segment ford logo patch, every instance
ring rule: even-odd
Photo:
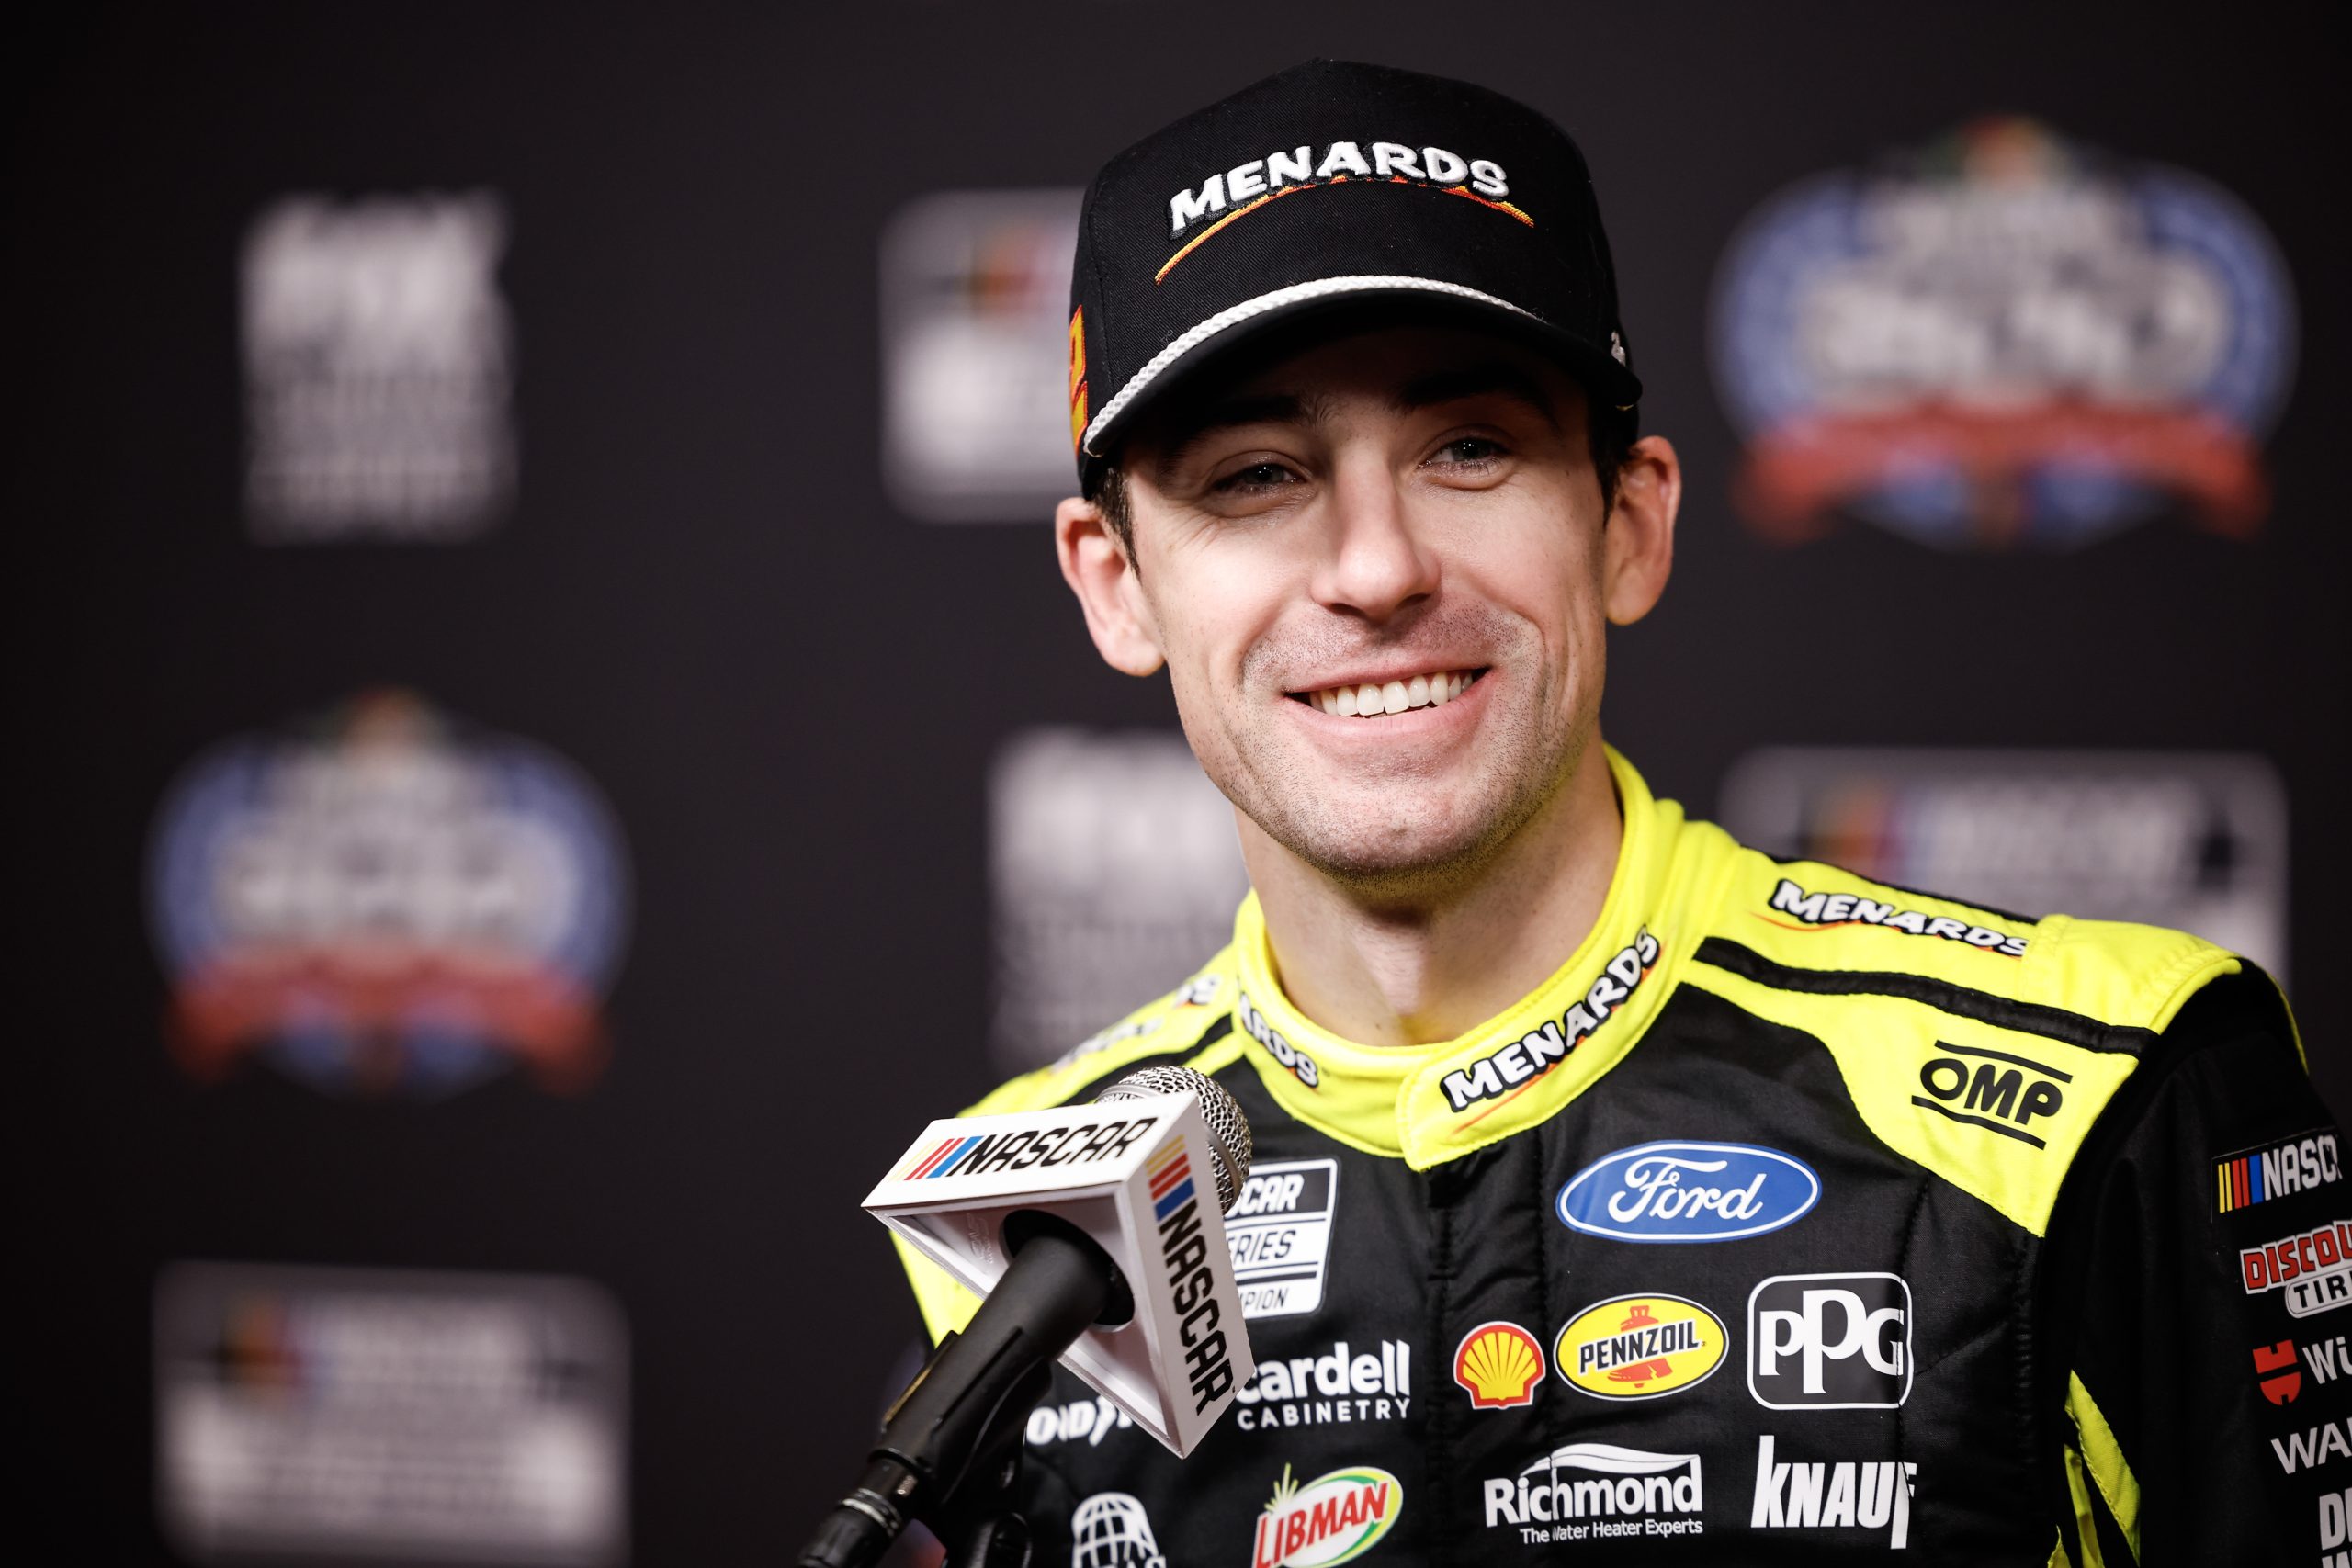
[[[1820,1194],[1820,1179],[1804,1162],[1775,1150],[1747,1145],[1690,1142],[1656,1142],[1617,1151],[1578,1171],[1561,1190],[1556,1205],[1560,1220],[1574,1230],[1618,1240],[1641,1243],[1702,1243],[1757,1236],[1792,1224],[1813,1209]]]

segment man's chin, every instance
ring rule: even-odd
[[[1260,823],[1271,838],[1320,874],[1367,894],[1402,897],[1451,886],[1471,877],[1493,861],[1514,824],[1490,820],[1461,823],[1394,813],[1384,822],[1367,821],[1361,817],[1346,822]]]

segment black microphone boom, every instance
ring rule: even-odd
[[[890,1412],[859,1483],[838,1504],[797,1561],[805,1568],[861,1568],[875,1562],[911,1518],[956,1512],[968,1489],[993,1499],[1012,1476],[973,1472],[996,1459],[998,1432],[1017,1435],[1045,1387],[1050,1367],[1080,1333],[1114,1309],[1126,1290],[1108,1255],[1072,1225],[1035,1211],[1023,1211],[1030,1229],[1001,1280],[960,1335],[951,1331]],[[1017,1448],[1001,1461],[1008,1467],[1017,1461]]]

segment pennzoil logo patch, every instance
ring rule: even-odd
[[[1646,1400],[1679,1393],[1705,1381],[1723,1364],[1729,1338],[1720,1318],[1697,1303],[1673,1295],[1634,1294],[1603,1300],[1586,1308],[1561,1329],[1555,1345],[1554,1362],[1561,1378],[1581,1392],[1598,1398],[1620,1401]]]

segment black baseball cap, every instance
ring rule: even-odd
[[[1605,408],[1630,423],[1642,389],[1628,362],[1611,254],[1584,157],[1569,137],[1543,115],[1493,90],[1419,73],[1347,62],[1314,61],[1279,73],[1173,123],[1112,159],[1091,184],[1081,211],[1069,319],[1069,419],[1081,486],[1090,489],[1137,412],[1202,366],[1304,316],[1380,304],[1479,321],[1555,355]]]

